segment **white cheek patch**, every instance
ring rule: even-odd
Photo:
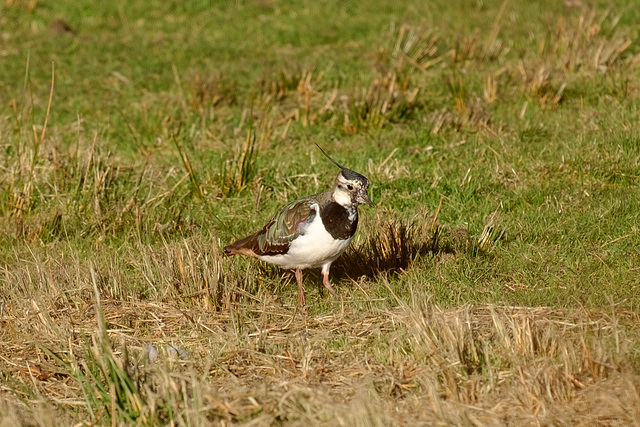
[[[334,198],[335,202],[343,206],[348,206],[352,203],[351,200],[351,195],[348,193],[339,189],[334,192]]]

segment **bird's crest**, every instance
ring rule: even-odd
[[[316,143],[315,144],[326,157],[333,163],[341,169],[343,170],[347,168],[345,168],[338,163],[325,152],[325,150]]]
[[[353,180],[357,180],[367,184],[368,186],[368,179],[364,176],[356,172],[346,168],[341,165],[332,158],[316,143],[315,145],[319,148],[324,155],[333,163],[341,169],[342,176],[343,176],[347,179]]]

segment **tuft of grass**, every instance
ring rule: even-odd
[[[179,154],[181,159],[189,178],[193,193],[198,199],[203,199],[203,193],[202,188],[199,182],[196,174],[189,159],[187,154],[180,145],[174,136],[172,136],[173,141]]]
[[[227,161],[224,166],[220,184],[221,190],[224,195],[231,195],[245,189],[247,185],[251,184],[256,173],[256,165],[255,165],[257,153],[256,148],[257,141],[255,131],[249,131],[243,143],[238,151],[234,155],[233,159]]]
[[[394,72],[378,78],[374,78],[364,94],[355,96],[351,99],[347,97],[347,111],[344,116],[344,121],[342,127],[343,132],[347,134],[358,133],[370,128],[380,128],[390,123],[409,119],[414,112],[420,108],[416,100],[419,90],[418,88],[410,88],[410,83],[408,79],[400,80]]]
[[[399,26],[390,54],[397,62],[396,67],[399,71],[403,69],[405,60],[411,66],[416,67],[423,71],[425,71],[445,60],[445,54],[441,52],[439,43],[442,36],[438,33],[437,29],[423,25],[419,26],[414,26],[407,23],[404,23]]]
[[[188,78],[186,86],[189,88],[190,101],[189,103],[192,108],[200,109],[204,111],[211,109],[216,110],[225,107],[230,107],[238,103],[237,93],[238,89],[236,82],[223,75],[198,72]]]

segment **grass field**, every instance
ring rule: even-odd
[[[624,1],[380,1],[376,2],[300,1],[142,1],[112,2],[4,0],[0,12],[0,425],[312,425],[373,426],[428,425],[640,425],[640,25],[640,9]],[[341,299],[326,294],[318,271],[305,273],[307,308],[297,309],[294,274],[252,259],[222,257],[221,247],[259,228],[286,202],[329,188],[338,170],[314,146],[320,144],[340,163],[369,177],[374,208],[360,208],[360,227],[349,251],[332,266],[331,278]]]

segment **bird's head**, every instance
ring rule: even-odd
[[[337,175],[333,191],[333,197],[334,201],[341,205],[345,206],[354,205],[356,206],[365,203],[372,207],[373,205],[367,193],[369,181],[366,177],[358,173],[342,167],[340,171]]]
[[[334,201],[343,206],[356,206],[365,203],[372,207],[373,205],[367,193],[369,181],[366,177],[358,173],[343,167],[333,159],[317,144],[316,145],[323,154],[333,163],[341,169],[336,178],[332,196]]]

